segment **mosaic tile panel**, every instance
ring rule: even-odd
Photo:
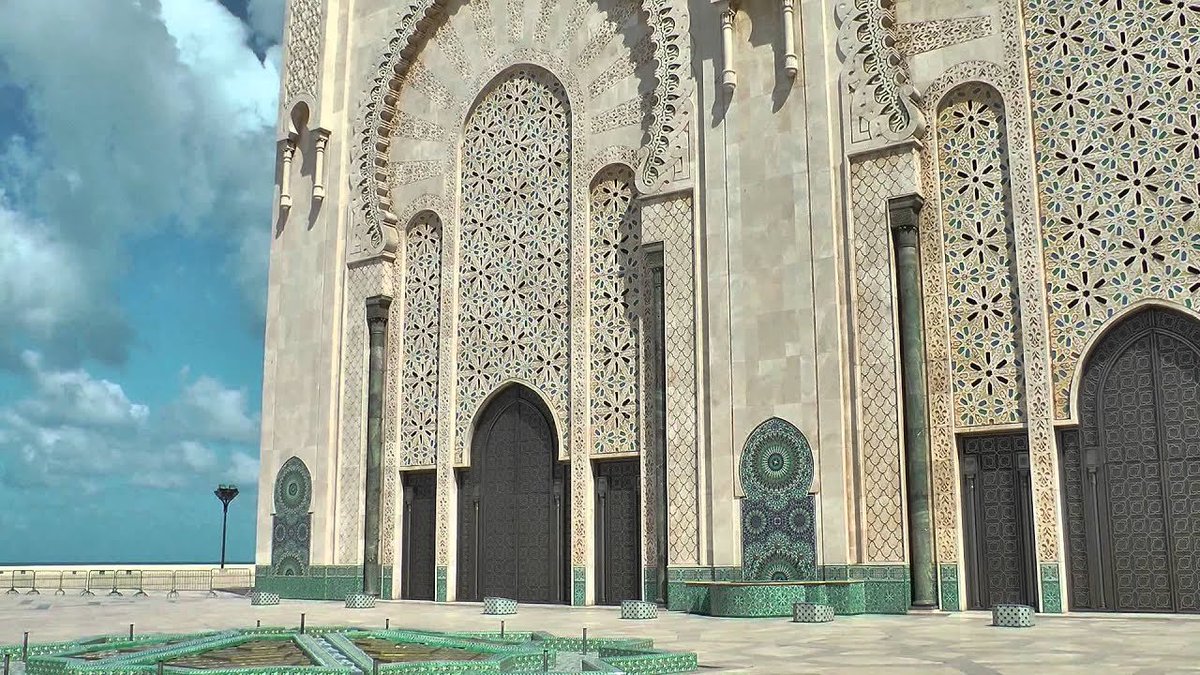
[[[307,575],[302,577],[271,574],[256,574],[255,583],[255,591],[276,593],[282,598],[313,600],[333,600],[344,601],[347,595],[362,592],[362,567],[355,565],[314,565],[309,567]],[[382,570],[381,597],[390,598],[392,593],[392,571],[390,567]]]
[[[470,426],[483,400],[505,381],[516,380],[532,383],[556,415],[561,439],[571,439],[569,405],[571,339],[570,322],[571,140],[571,111],[564,86],[541,68],[518,68],[499,80],[480,100],[467,122],[462,150],[462,220],[460,242],[457,384],[458,396],[456,446],[461,459],[470,445]]]
[[[441,324],[442,248],[442,230],[440,221],[436,215],[426,212],[419,215],[408,230],[405,245],[402,389],[399,439],[402,449],[398,454],[401,466],[433,466],[436,458],[439,411],[439,336]]]
[[[1059,564],[1051,562],[1039,564],[1041,592],[1040,596],[1042,613],[1063,613],[1063,591],[1060,573]]]
[[[801,580],[814,578],[816,562],[816,543],[814,518],[815,502],[809,491],[812,485],[814,465],[811,448],[800,430],[780,418],[773,418],[763,423],[749,435],[740,459],[740,478],[744,493],[741,505],[743,575],[746,580]]]
[[[1144,298],[1162,298],[1192,307],[1200,297],[1200,232],[1197,228],[1197,210],[1200,203],[1200,69],[1200,5],[1190,1],[1109,0],[1023,0],[1038,182],[1040,191],[1049,318],[1054,410],[1058,420],[1071,416],[1071,381],[1085,349],[1114,313]]]
[[[1023,355],[1020,342],[1020,305],[1016,282],[1015,238],[1009,189],[1008,150],[1004,104],[997,90],[979,83],[961,86],[944,98],[937,115],[941,218],[943,231],[955,420],[958,428],[1020,423],[1024,418]]]
[[[435,598],[437,602],[447,602],[447,582],[448,570],[446,566],[438,565],[435,572]]]
[[[591,190],[591,280],[590,393],[592,452],[596,454],[639,451],[640,400],[639,381],[639,331],[635,318],[641,308],[639,288],[641,280],[637,251],[641,237],[641,212],[634,199],[632,170],[622,166],[615,166],[603,171],[593,183]]]
[[[572,604],[575,606],[584,606],[586,603],[586,594],[587,590],[586,579],[586,568],[582,566],[573,566],[572,573]]]
[[[311,521],[312,477],[306,465],[299,457],[291,457],[282,466],[276,476],[274,488],[274,507],[271,549],[271,573],[283,576],[303,576],[307,573],[311,555]]]
[[[945,611],[962,611],[957,564],[941,564],[939,568],[940,598],[940,608]]]

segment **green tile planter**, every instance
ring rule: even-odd
[[[736,582],[710,582],[698,581],[681,583],[693,594],[706,596],[707,602],[697,602],[693,604],[702,607],[707,603],[707,610],[697,612],[719,617],[792,617],[795,603],[807,603],[829,605],[833,607],[838,615],[852,615],[865,613],[865,582],[845,580],[841,581]]]
[[[161,662],[164,675],[359,675],[372,672],[373,660],[355,641],[367,639],[472,653],[473,660],[433,659],[424,661],[380,660],[380,675],[466,675],[472,673],[542,673],[543,654],[548,654],[553,664],[559,652],[582,653],[582,638],[563,638],[542,632],[510,633],[439,633],[419,631],[373,631],[350,628],[309,627],[303,635],[292,629],[270,627],[183,635],[149,635],[130,640],[124,636],[94,638],[53,643],[31,644],[25,670],[28,675],[155,675]],[[671,673],[693,672],[696,668],[696,654],[658,651],[649,639],[588,637],[586,661],[590,672]],[[253,662],[237,652],[210,656],[217,659],[215,667],[200,670],[170,663],[252,643],[289,643],[300,652],[310,665],[272,665],[258,653]],[[0,654],[20,655],[21,645],[0,646]]]

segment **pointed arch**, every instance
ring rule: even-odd
[[[748,437],[741,455],[739,472],[745,494],[742,503],[742,554],[743,577],[747,580],[801,580],[814,578],[816,569],[815,498],[809,492],[813,482],[814,462],[811,448],[805,436],[797,427],[777,416],[761,423]]]

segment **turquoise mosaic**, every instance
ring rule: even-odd
[[[939,565],[940,603],[941,609],[945,611],[962,611],[959,589],[958,565],[952,563]]]
[[[447,602],[447,567],[440,565],[436,567],[435,592],[435,600],[438,602]]]
[[[767,581],[806,580],[814,578],[816,562],[814,515],[815,503],[809,492],[813,477],[813,456],[806,438],[795,426],[779,418],[771,418],[759,425],[747,440],[741,456],[739,473],[745,494],[741,502],[742,554],[744,578]]]
[[[792,617],[794,603],[809,603],[833,606],[837,615],[850,615],[865,613],[865,583],[858,581],[835,581],[829,582],[811,581],[813,582],[770,583],[684,582],[691,586],[706,588],[709,596],[709,615],[721,617]]]
[[[572,573],[572,604],[575,606],[584,606],[586,603],[586,568],[583,566],[574,566]]]
[[[1043,613],[1059,614],[1063,613],[1062,598],[1062,587],[1058,563],[1054,562],[1040,563],[1041,587],[1041,604]]]
[[[263,628],[179,635],[141,636],[134,641],[122,636],[30,645],[24,671],[30,675],[153,675],[161,663],[165,675],[303,675],[359,675],[377,670],[388,675],[466,675],[470,673],[544,673],[543,658],[555,663],[560,652],[582,654],[587,672],[684,673],[698,669],[695,653],[658,651],[650,639],[588,637],[585,651],[582,638],[562,638],[543,632],[505,633],[438,633],[419,631],[372,631],[350,628],[309,627],[304,635],[287,628]],[[20,657],[21,645],[0,646],[0,653]]]
[[[795,601],[834,605],[839,614],[906,614],[911,604],[911,587],[908,567],[904,565],[827,565],[817,569],[814,583],[808,585],[823,588]],[[668,610],[704,614],[714,613],[708,586],[687,582],[742,581],[740,569],[735,567],[673,567],[668,569],[668,591],[667,606]],[[787,612],[779,614],[760,614],[764,616],[791,616],[791,605],[787,604]],[[840,582],[860,582],[852,586],[816,582]]]
[[[277,593],[281,598],[314,600],[344,600],[348,595],[362,592],[362,568],[358,566],[330,566],[312,565],[307,568],[305,574],[296,576],[271,574],[271,567],[257,566],[255,578],[255,591]],[[382,597],[390,599],[392,588],[391,568],[384,568],[381,590]]]
[[[646,566],[643,570],[643,600],[654,601],[658,600],[658,570],[657,566]]]

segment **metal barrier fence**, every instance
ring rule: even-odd
[[[37,595],[48,593],[61,596],[69,593],[87,596],[96,595],[146,597],[152,592],[164,592],[170,598],[177,597],[182,592],[203,592],[215,597],[218,592],[246,592],[254,587],[254,572],[252,568],[215,569],[162,570],[0,570],[0,593],[8,595]]]

